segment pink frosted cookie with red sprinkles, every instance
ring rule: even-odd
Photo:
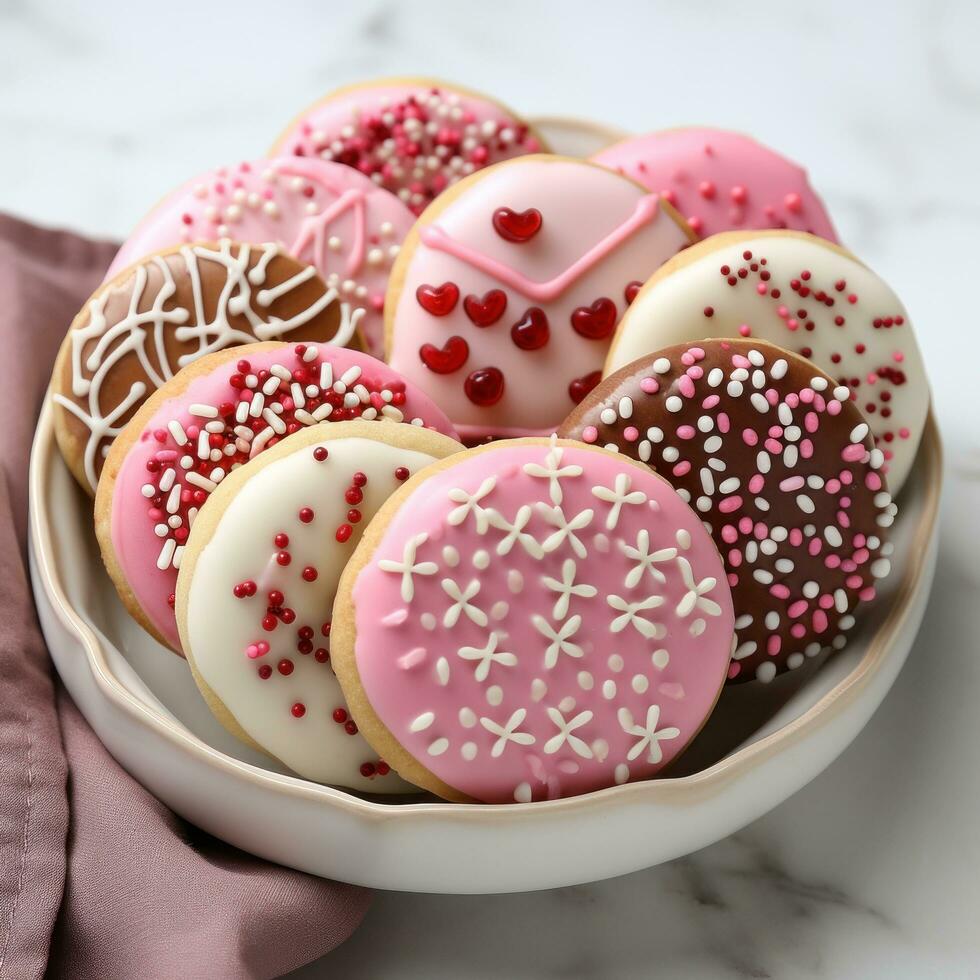
[[[560,428],[561,435],[619,451],[654,467],[700,515],[722,554],[734,601],[736,640],[729,676],[733,680],[771,680],[777,673],[801,666],[809,657],[843,646],[858,607],[875,599],[877,581],[889,573],[891,547],[885,538],[897,512],[882,475],[885,459],[848,392],[804,359],[759,340],[712,340],[669,347],[629,365],[603,380]]]
[[[729,665],[733,619],[731,598],[717,550],[695,514],[664,480],[631,459],[578,443],[539,438],[498,442],[460,453],[429,467],[407,482],[378,512],[341,579],[332,627],[332,661],[357,723],[369,742],[403,777],[447,799],[519,804],[570,796],[654,776],[673,761],[700,729],[715,704]]]
[[[389,272],[415,217],[396,197],[354,169],[315,159],[287,158],[245,161],[196,176],[162,199],[125,240],[108,271],[107,279],[148,253],[190,242],[231,237],[240,242],[275,243],[288,254],[312,265],[345,306],[351,333],[335,342],[349,343],[356,328],[371,354],[381,355],[384,299]]]
[[[712,128],[686,127],[630,137],[601,150],[591,159],[615,170],[662,194],[685,218],[695,233],[704,238],[722,231],[760,229],[790,229],[803,231],[837,242],[837,234],[823,204],[810,185],[805,169],[746,135]]]
[[[360,421],[311,426],[260,455],[222,481],[195,522],[187,544],[178,580],[176,610],[182,645],[201,693],[218,718],[236,735],[268,752],[301,776],[320,782],[380,793],[414,790],[398,778],[357,732],[330,664],[330,639],[333,602],[338,579],[364,527],[391,492],[421,468],[460,449],[457,441],[439,433],[411,425],[381,425]]]
[[[848,251],[814,236],[792,231],[719,234],[693,246],[661,268],[642,289],[624,317],[613,340],[605,368],[606,375],[663,347],[712,337],[757,338],[799,353],[850,390],[850,397],[868,420],[876,446],[882,451],[890,489],[897,496],[912,467],[929,408],[929,385],[909,315],[896,294],[884,281]]]
[[[562,156],[534,155],[503,163],[474,175],[433,202],[409,234],[392,275],[386,303],[386,348],[388,361],[438,401],[464,437],[547,435],[598,380],[616,324],[645,279],[694,237],[672,209],[636,183],[594,164]]]
[[[347,164],[398,196],[417,215],[440,193],[467,175],[504,159],[547,150],[540,136],[506,106],[484,95],[457,86],[422,78],[395,78],[357,84],[339,89],[302,112],[276,141],[272,154],[289,154]]]
[[[180,651],[173,605],[177,577],[192,524],[212,493],[229,474],[294,432],[320,423],[359,420],[384,423],[407,423],[455,437],[453,426],[433,402],[385,364],[363,353],[327,345],[270,343],[247,345],[200,359],[167,382],[151,396],[113,444],[99,484],[96,500],[96,528],[105,564],[129,612],[160,641]],[[338,528],[338,534],[354,535],[354,521]]]

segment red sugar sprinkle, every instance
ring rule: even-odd
[[[291,561],[291,557],[288,551],[280,551],[276,556],[277,563],[282,566],[288,566]]]
[[[299,518],[302,523],[308,524],[312,522],[315,516],[313,509],[309,507],[303,507],[299,512]]]
[[[306,708],[304,704],[300,702],[295,702],[291,708],[291,714],[296,718],[302,718],[306,712]]]
[[[327,459],[329,455],[328,450],[324,447],[320,446],[315,448],[313,452],[314,459],[319,462],[321,462]]]
[[[362,472],[355,472],[352,477],[352,482],[355,487],[363,487],[368,481],[367,476]]]
[[[370,762],[364,762],[359,768],[360,774],[366,778],[374,776],[376,772],[376,766]]]
[[[305,581],[312,582],[318,578],[318,571],[312,566],[305,566],[302,572],[302,576]]]
[[[287,676],[293,672],[294,668],[292,661],[287,658],[283,658],[277,665],[277,668],[280,674]]]
[[[336,535],[336,540],[341,543],[346,543],[350,538],[354,528],[349,524],[342,524],[337,528]]]
[[[272,670],[271,666],[267,664],[262,664],[264,665],[259,666],[257,672],[260,679],[266,680],[271,676]]]
[[[336,723],[341,724],[345,723],[348,719],[347,711],[343,708],[338,708],[333,711],[332,716],[333,719]]]

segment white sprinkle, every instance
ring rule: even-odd
[[[611,425],[615,423],[617,419],[616,413],[614,409],[607,407],[600,412],[600,421],[606,425]]]
[[[721,437],[717,435],[714,435],[705,440],[704,445],[704,451],[709,454],[717,452],[723,446],[723,441]]]
[[[191,404],[188,410],[191,415],[202,418],[217,418],[219,413],[216,407],[199,403]]]
[[[507,584],[509,589],[513,594],[517,594],[521,592],[523,588],[523,575],[519,570],[511,569],[507,575]]]
[[[608,679],[603,683],[602,690],[603,697],[607,700],[611,700],[616,697],[617,687],[616,682],[611,679]]]
[[[514,789],[514,798],[516,802],[523,803],[527,803],[531,802],[532,796],[531,786],[526,782],[522,782]]]
[[[333,382],[333,376],[332,363],[328,361],[321,362],[320,373],[320,389],[325,391],[331,389]]]
[[[260,417],[264,409],[265,399],[264,395],[260,392],[256,392],[253,397],[250,404],[249,413],[254,419]]]
[[[817,376],[810,379],[809,386],[816,391],[823,391],[827,389],[829,385],[827,379],[821,376]]]
[[[727,384],[727,392],[729,396],[735,398],[740,397],[743,393],[743,387],[740,382],[733,380]]]
[[[439,684],[444,687],[448,684],[450,677],[450,667],[448,661],[445,657],[440,657],[436,663],[436,670]]]
[[[870,569],[872,576],[878,579],[885,578],[890,572],[891,568],[889,559],[885,558],[878,558],[871,564]]]
[[[157,567],[161,570],[165,570],[171,567],[173,556],[176,549],[176,542],[172,537],[165,542],[157,560]]]
[[[465,761],[471,761],[476,757],[478,750],[477,745],[471,741],[466,741],[461,747],[460,752]]]
[[[769,403],[765,397],[759,392],[753,392],[750,397],[750,401],[759,413],[767,413],[770,407]]]
[[[637,674],[632,678],[631,685],[635,692],[641,694],[645,693],[649,687],[649,680],[645,675]]]
[[[795,652],[788,657],[786,661],[787,667],[791,670],[797,669],[804,661],[804,654],[797,652]]]
[[[262,392],[267,396],[270,396],[276,392],[280,386],[282,382],[280,378],[272,376],[265,383],[262,388]]]
[[[586,691],[592,690],[594,683],[593,675],[587,671],[580,671],[577,676],[577,680],[580,688]]]
[[[210,493],[217,489],[217,484],[200,474],[195,472],[190,472],[186,474],[186,481],[206,490]]]
[[[715,366],[709,373],[707,377],[708,385],[713,388],[717,387],[724,381],[724,373],[721,368]]]
[[[771,631],[777,629],[780,623],[780,617],[778,613],[774,611],[769,611],[766,615],[764,621],[765,627]]]
[[[652,652],[651,658],[653,666],[658,669],[662,670],[669,664],[669,654],[667,650],[663,648],[660,648]]]
[[[702,467],[700,471],[701,482],[705,494],[709,496],[713,495],[715,489],[713,476],[710,469],[707,467]]]
[[[441,737],[432,742],[427,749],[428,754],[432,756],[438,756],[443,754],[449,747],[449,741],[446,737]]]
[[[624,396],[620,399],[619,406],[619,414],[622,419],[628,419],[632,416],[633,410],[633,402],[628,396]]]
[[[541,678],[536,678],[532,681],[531,688],[531,697],[534,702],[540,702],[547,693],[548,688],[545,682]]]
[[[498,706],[502,703],[503,697],[503,692],[501,687],[497,685],[493,685],[487,689],[485,697],[488,703],[492,706]]]
[[[220,420],[215,420],[205,424],[204,429],[211,434],[218,434],[223,432],[225,427],[224,422]]]
[[[830,546],[835,548],[843,546],[843,539],[841,534],[836,526],[831,525],[824,527],[824,538]]]
[[[431,726],[435,719],[435,714],[431,711],[427,711],[416,717],[411,723],[408,730],[413,733],[417,733],[426,730]]]
[[[788,364],[786,360],[782,358],[778,358],[773,364],[770,369],[770,374],[773,379],[778,380],[784,377],[788,369]]]
[[[625,783],[629,780],[629,769],[627,765],[622,762],[615,767],[614,774],[614,780],[617,785],[621,785]]]
[[[169,531],[168,524],[164,523],[157,523],[154,528],[154,532],[158,537],[162,538],[166,537]]]
[[[771,573],[763,569],[755,569],[753,572],[753,578],[761,584],[768,585],[773,582],[773,577]]]
[[[266,408],[262,414],[263,419],[270,425],[276,434],[281,435],[287,431],[287,426],[278,415]]]
[[[812,499],[807,494],[798,494],[796,497],[796,502],[799,509],[805,513],[810,514],[814,513],[815,509],[815,505]]]
[[[734,622],[734,628],[737,630],[746,628],[752,624],[755,618],[750,614],[742,614],[737,617]]]
[[[656,373],[661,374],[667,373],[671,367],[669,359],[665,357],[661,357],[653,362],[653,369]]]
[[[672,413],[677,413],[681,411],[683,407],[683,399],[679,396],[675,395],[671,395],[664,401],[665,408]]]

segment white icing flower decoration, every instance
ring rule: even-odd
[[[551,448],[545,458],[545,464],[531,463],[525,464],[523,468],[524,473],[535,478],[549,479],[549,495],[553,504],[558,505],[562,503],[563,493],[560,482],[563,477],[577,477],[582,475],[584,469],[576,464],[570,464],[562,467],[563,448],[557,445],[557,434],[552,434],[551,439]]]
[[[468,660],[478,661],[474,675],[476,680],[481,683],[488,677],[491,666],[495,663],[505,666],[515,666],[518,662],[517,658],[513,653],[505,651],[498,651],[499,635],[495,631],[489,635],[487,642],[484,647],[480,648],[468,646],[461,647],[457,652],[459,657]]]
[[[453,602],[444,615],[443,622],[444,626],[448,628],[454,627],[461,615],[465,615],[473,622],[479,626],[486,626],[488,618],[485,612],[469,601],[480,592],[481,586],[479,581],[474,578],[462,591],[456,582],[449,578],[445,578],[440,582],[443,589]]]
[[[480,723],[485,729],[498,737],[491,750],[491,757],[496,758],[502,754],[508,742],[512,742],[520,745],[530,745],[535,743],[535,737],[529,733],[521,732],[516,729],[523,722],[527,714],[527,710],[523,708],[516,709],[503,727],[489,717],[480,717]]]
[[[607,600],[608,605],[623,614],[614,619],[610,626],[610,631],[614,633],[621,632],[630,624],[646,639],[661,638],[665,633],[664,627],[660,624],[652,622],[639,616],[640,612],[657,608],[663,604],[665,600],[660,596],[649,596],[645,599],[635,602],[630,602],[616,595],[608,595]]]
[[[574,658],[580,658],[584,656],[584,650],[569,639],[576,634],[582,622],[582,617],[578,615],[573,616],[561,624],[560,628],[556,630],[544,617],[536,614],[532,616],[532,622],[535,627],[549,642],[545,657],[545,668],[552,669],[557,664],[559,657],[562,653]]]
[[[677,549],[673,547],[664,548],[650,553],[650,538],[648,530],[644,528],[638,532],[635,547],[628,545],[623,541],[620,545],[621,549],[625,556],[631,560],[637,562],[627,575],[625,582],[627,588],[635,587],[641,581],[644,571],[648,571],[653,578],[662,585],[666,583],[666,576],[653,566],[657,563],[661,563],[674,559],[677,555]]]
[[[544,746],[544,754],[554,754],[567,742],[570,748],[578,755],[587,759],[593,758],[593,749],[583,740],[571,732],[588,723],[593,717],[593,712],[589,710],[584,711],[567,721],[560,710],[551,706],[547,710],[548,716],[558,729],[558,733],[546,742]]]
[[[402,575],[401,589],[401,596],[404,602],[411,602],[414,597],[414,575],[428,576],[436,574],[438,570],[437,563],[430,561],[416,562],[417,549],[429,538],[424,531],[408,539],[405,543],[401,562],[389,559],[382,559],[379,563],[379,568],[387,572],[398,573]]]
[[[721,614],[722,610],[719,604],[706,596],[718,584],[715,577],[707,577],[699,582],[695,580],[690,562],[684,556],[678,556],[677,562],[681,572],[685,587],[688,590],[679,602],[676,608],[676,612],[679,617],[684,618],[696,609],[702,611],[711,616],[717,616]]]
[[[655,764],[661,762],[663,757],[660,741],[674,739],[680,735],[680,730],[672,726],[657,730],[660,714],[660,706],[651,703],[647,711],[645,725],[636,722],[630,710],[624,707],[618,710],[618,719],[623,730],[627,734],[637,736],[638,740],[630,749],[627,755],[627,761],[634,761],[648,748],[647,761]]]
[[[472,494],[460,488],[454,488],[450,490],[448,495],[450,500],[460,505],[450,512],[447,519],[450,525],[457,526],[463,523],[469,514],[473,514],[477,534],[486,534],[489,528],[489,519],[488,512],[479,502],[486,498],[496,486],[497,476],[488,476]]]
[[[577,573],[577,567],[574,559],[568,558],[562,564],[562,577],[560,581],[548,576],[543,577],[543,584],[549,589],[560,594],[553,608],[553,617],[557,620],[563,619],[568,613],[570,601],[573,596],[588,598],[594,597],[597,593],[596,587],[586,584],[575,584],[575,577]]]
[[[498,511],[489,507],[484,512],[491,526],[498,530],[506,532],[504,537],[497,545],[497,554],[503,556],[509,554],[515,543],[519,542],[527,553],[535,559],[541,559],[544,554],[543,548],[531,533],[524,531],[533,514],[531,507],[525,504],[518,509],[512,524]]]
[[[538,507],[541,514],[547,522],[556,528],[542,543],[542,547],[545,553],[551,553],[561,546],[566,540],[573,551],[579,558],[583,559],[587,557],[587,548],[580,539],[576,536],[575,532],[584,529],[592,522],[595,512],[591,509],[583,510],[569,520],[560,506],[550,506],[540,501]]]
[[[592,494],[599,499],[612,504],[612,508],[607,516],[605,527],[608,531],[616,528],[624,505],[641,505],[647,501],[647,495],[643,492],[638,490],[630,492],[631,478],[627,473],[621,472],[616,475],[613,488],[600,486],[592,488]]]

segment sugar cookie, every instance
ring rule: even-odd
[[[729,676],[734,680],[769,680],[778,672],[800,666],[807,657],[842,646],[858,605],[874,599],[877,581],[889,572],[887,533],[897,511],[881,475],[884,454],[873,445],[868,426],[842,386],[838,386],[808,361],[765,342],[737,339],[676,345],[637,361],[603,380],[560,428],[560,434],[627,453],[657,469],[699,513],[723,555],[733,598],[737,639]]]
[[[575,443],[537,438],[499,442],[457,454],[422,471],[389,499],[373,520],[342,578],[334,613],[331,658],[355,718],[368,741],[403,777],[448,799],[519,803],[575,795],[654,775],[678,755],[700,728],[715,704],[729,665],[733,621],[731,598],[717,550],[695,514],[662,478],[625,457]]]
[[[72,323],[59,352],[51,380],[56,438],[66,461],[79,483],[92,494],[113,440],[153,390],[170,380],[179,369],[214,351],[258,340],[288,339],[346,342],[354,329],[337,301],[337,291],[328,289],[312,268],[286,255],[275,245],[239,245],[226,240],[217,245],[189,244],[147,256],[99,287]]]
[[[487,168],[444,194],[425,212],[408,237],[392,274],[386,305],[386,347],[389,362],[438,401],[464,437],[478,439],[488,435],[549,434],[598,379],[616,323],[640,286],[655,269],[690,241],[690,233],[671,208],[633,182],[597,165],[564,157],[534,155]]]
[[[730,230],[783,228],[804,231],[837,242],[837,235],[820,198],[811,187],[805,169],[744,134],[711,128],[687,127],[655,132],[622,140],[596,153],[591,159],[638,181],[650,190],[659,192],[683,215],[694,232],[703,237]]]
[[[883,451],[890,490],[897,496],[912,466],[928,410],[929,390],[923,363],[908,314],[891,288],[847,251],[818,238],[796,231],[719,234],[695,245],[662,267],[641,291],[619,326],[606,363],[605,374],[666,346],[720,336],[760,338],[799,353],[852,391],[852,397],[868,421],[877,446]]]
[[[259,746],[300,775],[321,782],[377,792],[403,792],[415,789],[397,779],[358,734],[328,660],[332,610],[337,582],[362,530],[389,494],[417,470],[462,448],[446,435],[414,426],[351,421],[310,427],[265,452],[224,479],[192,527],[178,578],[176,611],[182,646],[202,694],[218,718],[234,733]]]
[[[272,154],[290,154],[348,164],[396,195],[418,215],[431,200],[462,177],[491,164],[520,155],[548,149],[538,135],[508,108],[484,95],[454,85],[423,78],[395,78],[357,84],[341,88],[302,112],[277,140]]]
[[[141,222],[118,251],[106,278],[147,254],[182,243],[228,237],[251,243],[274,242],[294,258],[313,265],[329,287],[335,288],[360,331],[371,354],[380,355],[382,347],[384,295],[391,266],[415,217],[397,198],[354,169],[314,159],[288,158],[249,161],[203,173],[166,196]]]
[[[153,635],[179,652],[179,639],[173,611],[173,594],[190,527],[201,508],[226,475],[291,433],[319,423],[357,419],[412,423],[454,436],[452,425],[429,399],[383,363],[359,352],[322,345],[261,344],[217,353],[194,363],[156,392],[113,445],[96,497],[96,528],[107,569],[130,612]]]

